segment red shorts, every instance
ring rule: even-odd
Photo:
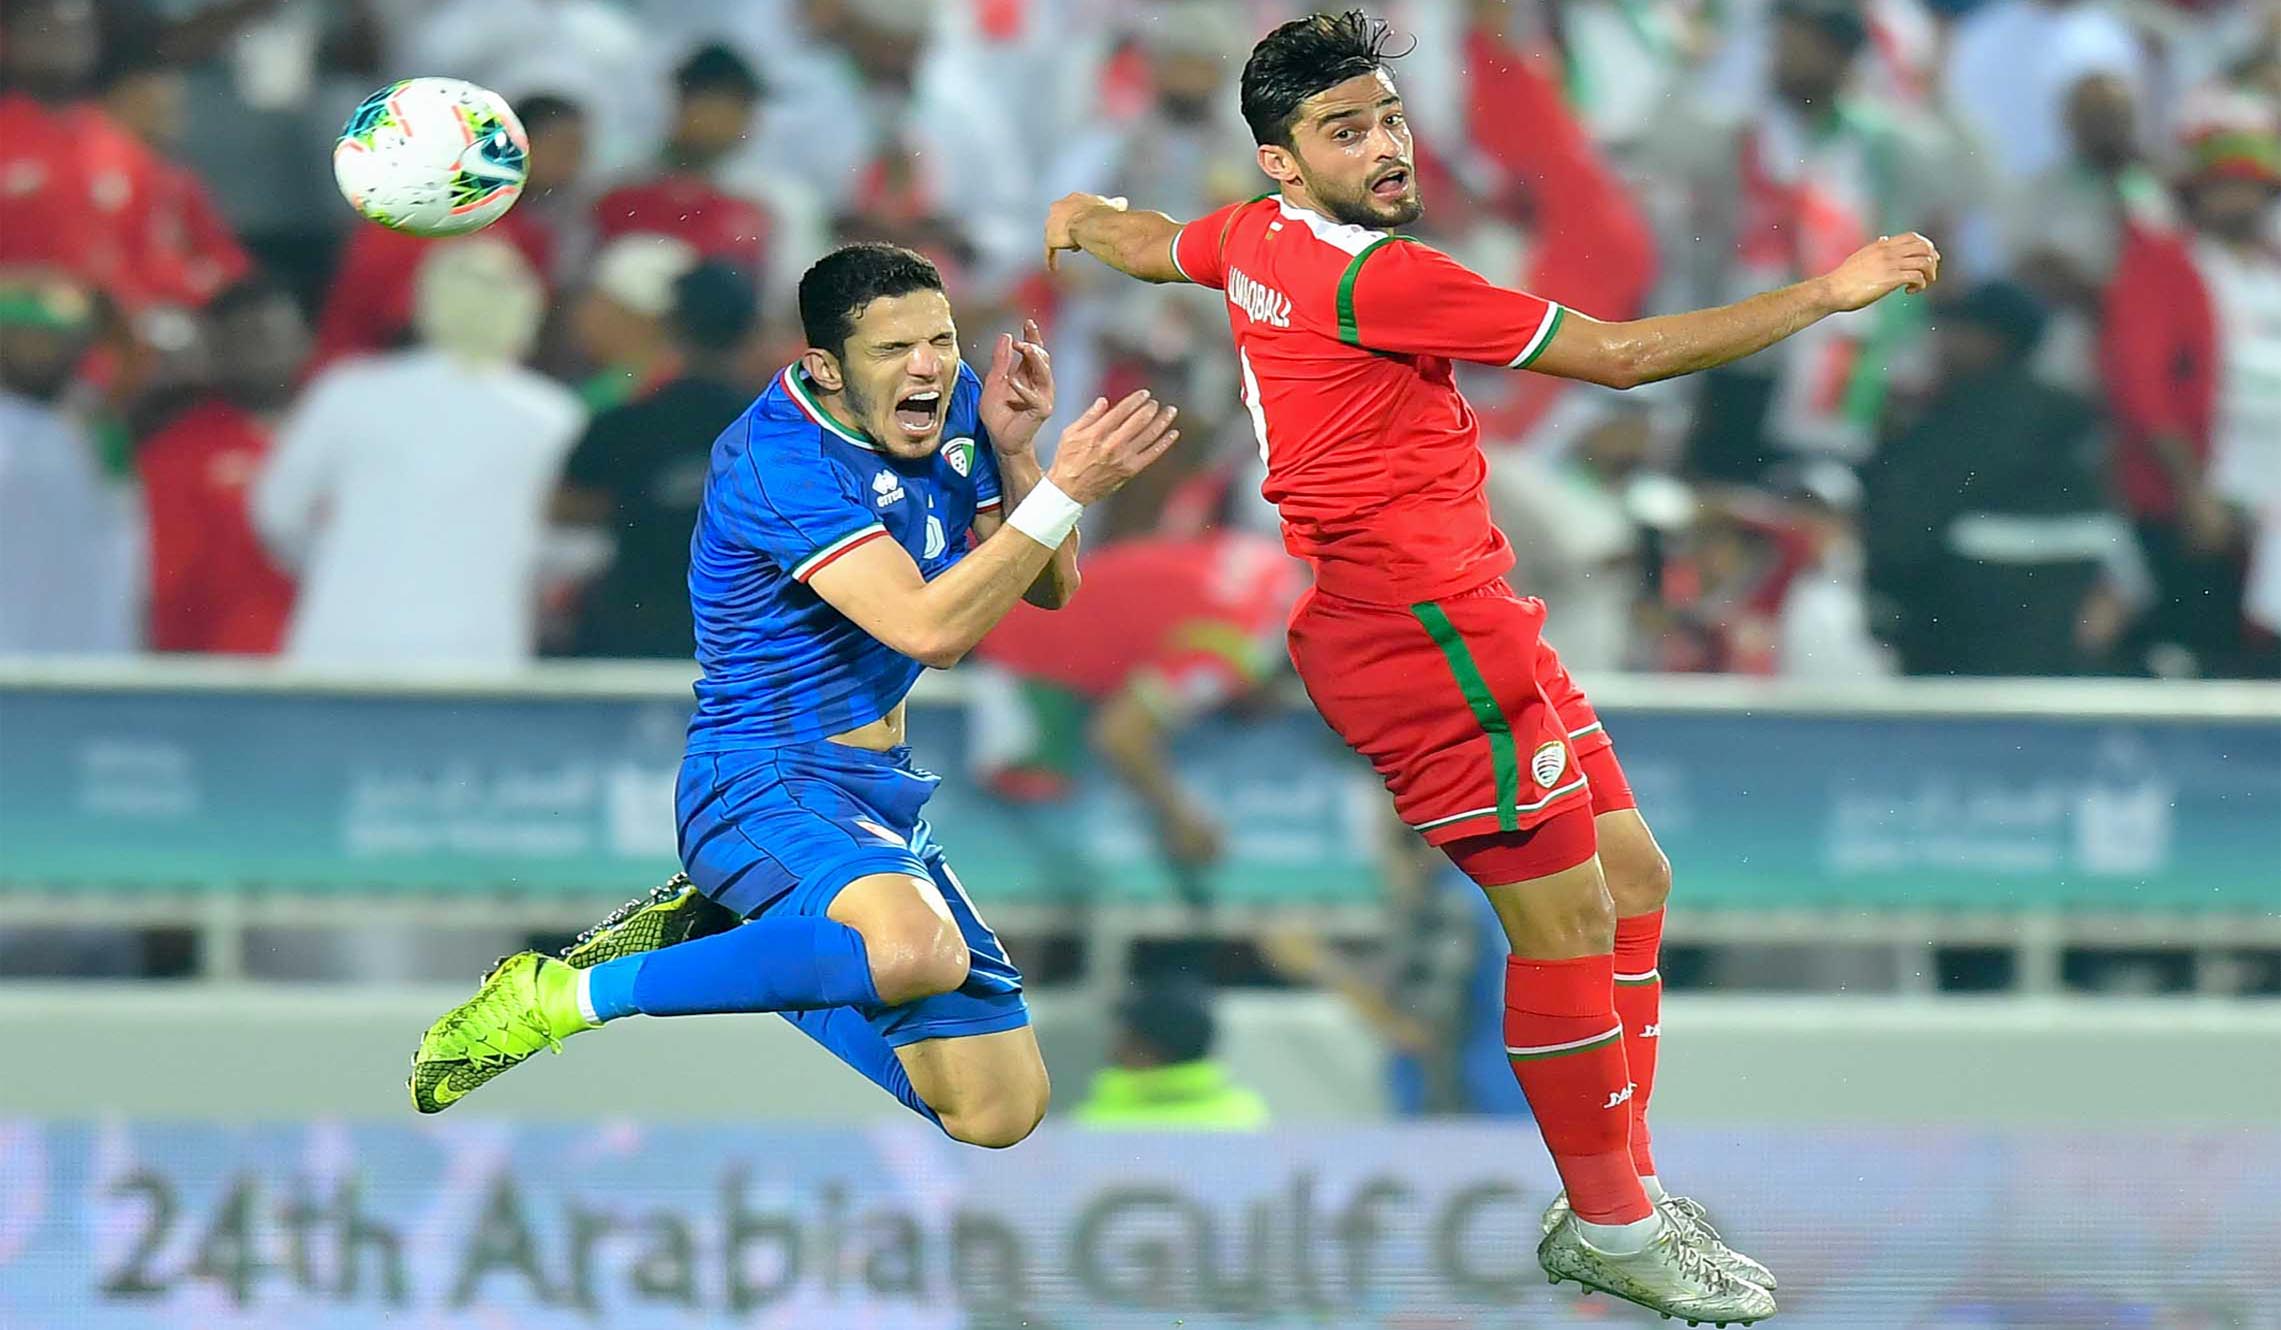
[[[1493,864],[1510,881],[1551,874],[1590,857],[1588,828],[1560,835],[1525,834],[1565,814],[1588,822],[1595,814],[1636,805],[1599,717],[1542,635],[1543,602],[1518,596],[1501,580],[1441,601],[1404,608],[1363,603],[1309,590],[1292,612],[1288,642],[1297,672],[1327,724],[1380,773],[1404,822],[1439,847],[1464,838],[1496,837],[1514,852],[1471,856],[1470,862]]]

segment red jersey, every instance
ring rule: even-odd
[[[166,304],[199,305],[250,265],[196,176],[152,152],[146,144],[91,102],[54,108],[19,93],[0,94],[0,203],[8,218],[0,228],[0,266],[54,266],[101,289],[131,312]]]
[[[1510,546],[1490,520],[1478,420],[1452,380],[1453,359],[1525,368],[1543,351],[1563,316],[1562,306],[1523,292],[1500,288],[1421,242],[1336,222],[1272,196],[1224,208],[1188,224],[1174,240],[1173,261],[1188,281],[1226,291],[1245,401],[1269,469],[1263,495],[1279,507],[1289,549],[1310,562],[1323,592],[1368,604],[1407,605],[1454,595],[1500,577],[1513,563]]]
[[[1300,569],[1265,537],[1230,531],[1189,538],[1141,538],[1110,545],[1083,562],[1084,593],[1058,612],[1021,604],[981,643],[981,658],[1023,679],[1049,683],[1096,702],[1137,684],[1168,710],[1190,713],[1215,707],[1259,683],[1282,653],[1283,622],[1301,589]]]
[[[269,654],[278,652],[295,596],[294,584],[273,564],[251,525],[248,493],[265,463],[272,432],[250,412],[217,397],[188,408],[146,441],[136,456],[148,508],[150,572],[150,645],[158,651]]]
[[[598,243],[605,244],[622,235],[644,233],[667,235],[691,245],[704,259],[732,262],[757,277],[761,272],[772,220],[766,210],[753,201],[726,193],[698,174],[673,173],[611,191],[595,204],[594,217]]]

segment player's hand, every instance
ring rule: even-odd
[[[1914,232],[1883,238],[1861,248],[1822,278],[1832,310],[1841,312],[1862,308],[1897,290],[1919,293],[1939,278],[1940,253],[1930,240]]]
[[[1055,400],[1051,362],[1038,323],[1026,319],[1020,340],[1011,334],[1001,334],[996,343],[989,371],[984,377],[979,409],[983,425],[988,430],[993,446],[1001,456],[1031,453],[1038,431],[1053,412]]]
[[[1058,271],[1059,254],[1064,251],[1077,251],[1080,247],[1072,233],[1072,227],[1078,217],[1100,208],[1123,212],[1128,206],[1128,199],[1121,197],[1110,198],[1081,192],[1068,194],[1050,206],[1045,226],[1045,263],[1048,271]]]
[[[1060,490],[1081,504],[1091,504],[1115,492],[1164,453],[1177,440],[1176,409],[1155,400],[1147,390],[1138,390],[1113,405],[1101,397],[1074,423],[1062,431],[1049,477]]]

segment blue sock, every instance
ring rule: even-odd
[[[917,1093],[895,1051],[865,1017],[863,1012],[847,1007],[783,1012],[783,1017],[848,1065],[894,1096],[907,1107],[940,1128],[940,1117]]]
[[[722,933],[606,962],[589,970],[588,995],[594,1016],[602,1022],[636,1013],[656,1016],[769,1011],[787,1012],[879,1002],[864,941],[856,930],[827,918],[784,916],[751,921]]]

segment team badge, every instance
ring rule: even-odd
[[[1549,790],[1556,784],[1566,767],[1567,757],[1564,745],[1557,741],[1548,741],[1537,749],[1532,758],[1531,767],[1534,778],[1541,787]]]
[[[948,441],[943,448],[943,452],[952,470],[962,478],[970,475],[973,466],[975,442],[970,438],[959,438]]]

